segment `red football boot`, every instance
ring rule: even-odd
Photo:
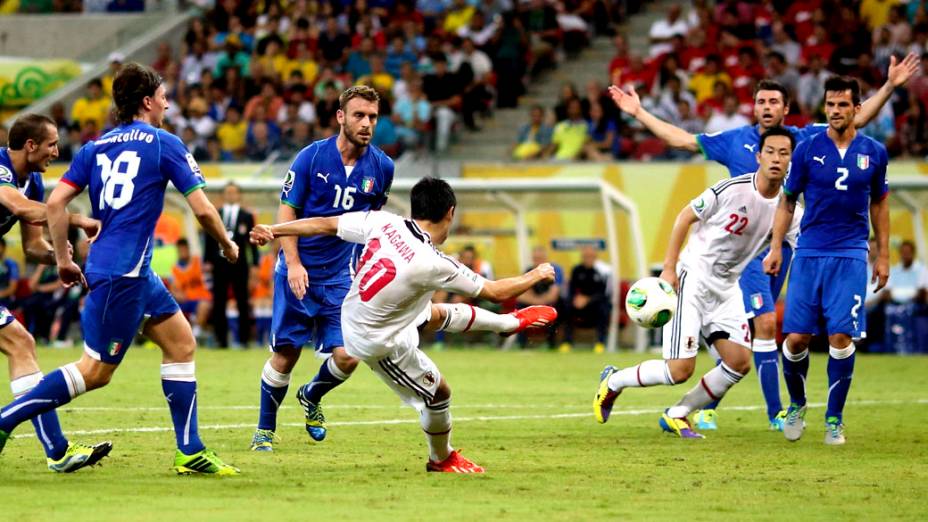
[[[504,337],[518,333],[530,328],[545,328],[554,322],[557,317],[557,312],[554,307],[542,305],[536,305],[523,308],[509,314],[519,319],[519,325],[515,330],[501,334]]]
[[[429,472],[462,473],[484,473],[484,468],[474,463],[461,455],[456,451],[452,451],[450,455],[444,460],[440,462],[436,462],[429,460],[425,469]]]

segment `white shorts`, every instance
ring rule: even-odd
[[[688,276],[686,269],[679,272],[679,286],[677,306],[672,321],[663,327],[663,359],[684,359],[696,357],[701,338],[709,347],[718,339],[726,339],[751,349],[751,337],[740,288],[736,284],[731,293],[722,297],[706,289],[700,282],[695,274]]]

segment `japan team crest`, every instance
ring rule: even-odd
[[[857,154],[857,167],[862,170],[868,169],[870,164],[870,160],[869,155],[861,154]]]
[[[374,179],[371,177],[364,177],[362,181],[360,189],[364,193],[372,193],[374,189]]]

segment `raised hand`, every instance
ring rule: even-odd
[[[920,58],[916,53],[910,53],[900,62],[898,62],[895,55],[890,56],[890,62],[887,73],[887,81],[894,87],[899,87],[903,85],[919,70]]]
[[[627,113],[634,117],[636,116],[641,107],[641,102],[639,97],[634,88],[630,86],[627,92],[615,85],[611,85],[608,89],[609,94],[614,102],[622,111]]]

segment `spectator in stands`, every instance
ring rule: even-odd
[[[77,99],[72,107],[71,114],[71,120],[78,123],[83,126],[88,122],[92,122],[94,126],[92,135],[95,137],[97,132],[104,127],[109,117],[111,103],[109,98],[104,96],[101,79],[94,78],[88,82],[85,95]]]
[[[336,114],[339,108],[339,97],[340,91],[338,91],[334,82],[328,82],[325,86],[321,100],[316,103],[316,112],[318,119],[318,129],[320,137],[326,137],[334,134],[334,130],[338,128],[336,118]]]
[[[563,313],[562,291],[564,287],[564,275],[563,270],[557,263],[551,263],[554,269],[555,277],[554,281],[538,283],[526,292],[517,297],[517,309],[535,305],[545,305],[557,308],[559,313]],[[542,246],[536,246],[532,252],[532,265],[526,268],[526,273],[541,264],[548,262],[547,250]],[[554,348],[557,331],[556,325],[551,325],[546,331],[546,337],[549,348]],[[527,343],[527,335],[523,332],[518,335],[519,345],[524,349]]]
[[[905,155],[913,157],[917,159],[921,159],[928,155],[928,119],[925,115],[925,108],[917,100],[913,100],[909,104],[907,111],[903,116],[902,126],[899,132],[900,144]]]
[[[277,261],[279,248],[279,242],[275,241],[269,244],[269,248],[261,254],[258,266],[252,269],[251,281],[252,285],[251,296],[255,316],[256,330],[256,343],[262,346],[266,345],[270,342],[269,338],[272,315],[273,277],[275,265]]]
[[[555,53],[561,42],[560,29],[557,20],[557,13],[554,7],[544,0],[530,0],[527,6],[521,12],[522,23],[530,38],[530,48],[534,61],[531,73],[535,74],[544,68],[556,66],[556,58]]]
[[[374,40],[368,37],[361,40],[360,47],[356,50],[351,52],[348,58],[345,66],[345,70],[355,82],[363,76],[370,74],[371,70],[370,60],[375,51]]]
[[[54,304],[57,300],[56,291],[62,289],[56,267],[38,264],[29,279],[30,294],[23,302],[23,310],[26,317],[30,333],[32,333],[38,343],[43,343],[47,344],[50,340],[50,332],[57,308]]]
[[[474,245],[468,244],[463,247],[459,254],[458,258],[461,264],[462,264],[474,272],[489,280],[494,279],[494,274],[492,266],[489,262],[480,257]]]
[[[345,59],[345,52],[350,46],[350,37],[342,31],[337,19],[333,16],[329,16],[325,22],[325,30],[319,37],[318,46],[321,51],[323,64],[329,67],[337,67],[341,65]]]
[[[206,141],[197,137],[193,128],[188,126],[184,128],[181,134],[181,138],[187,149],[193,156],[196,161],[207,161],[208,157],[208,152],[206,148]]]
[[[726,95],[723,111],[718,111],[713,114],[706,123],[705,132],[708,134],[721,132],[751,124],[751,121],[746,117],[738,112],[740,103],[737,97],[733,94]]]
[[[215,133],[217,126],[216,122],[208,115],[209,107],[208,103],[204,98],[199,97],[191,99],[187,106],[188,117],[185,125],[193,130],[197,139],[204,143],[206,138],[213,135]]]
[[[587,121],[583,118],[581,101],[573,97],[567,104],[567,118],[555,125],[552,134],[552,141],[544,156],[551,156],[555,159],[568,161],[578,159],[583,151],[589,139]]]
[[[223,151],[235,159],[239,159],[243,157],[245,153],[248,124],[241,117],[239,108],[233,105],[228,108],[226,115],[226,120],[218,126],[216,133]]]
[[[282,157],[292,156],[310,144],[313,140],[312,128],[311,125],[302,120],[298,120],[288,129],[283,133],[283,142],[281,146]]]
[[[916,260],[916,249],[913,241],[905,240],[899,246],[900,262],[891,268],[889,280],[884,290],[886,298],[895,303],[903,304],[912,302],[919,298],[924,299],[924,289],[923,285],[926,277],[926,268],[920,261]]]
[[[693,93],[698,103],[700,103],[712,96],[716,82],[723,82],[730,90],[732,87],[732,81],[730,76],[722,69],[721,58],[719,55],[713,54],[706,57],[706,63],[704,68],[692,76],[688,87]]]
[[[497,107],[502,108],[515,107],[518,102],[518,98],[525,90],[523,79],[526,69],[524,57],[528,46],[528,36],[520,19],[512,12],[507,12],[502,15],[502,22],[492,41],[496,47],[496,52],[493,57],[497,76]]]
[[[516,160],[526,160],[537,159],[541,157],[546,148],[550,147],[553,130],[546,120],[546,115],[543,106],[539,105],[534,105],[530,111],[530,121],[522,126],[518,133],[516,143],[512,146],[511,157]]]
[[[220,347],[228,347],[228,323],[226,307],[230,285],[236,301],[238,313],[238,329],[239,341],[242,346],[247,346],[251,331],[249,293],[248,294],[250,267],[258,265],[258,256],[257,247],[249,243],[248,235],[255,222],[254,214],[241,207],[241,189],[234,183],[228,183],[223,190],[223,203],[220,212],[224,225],[232,240],[239,245],[240,254],[236,263],[230,266],[221,256],[216,241],[207,235],[204,244],[204,267],[212,273],[213,286],[212,291],[213,301],[211,322],[213,326],[217,342]],[[224,267],[221,271],[213,268],[218,266]]]
[[[493,68],[491,60],[484,52],[476,48],[473,41],[465,38],[460,44],[460,48],[452,53],[449,58],[449,68],[459,79],[463,86],[461,112],[463,122],[467,128],[474,131],[479,130],[475,121],[475,114],[479,112],[486,112],[492,99],[491,86]]]
[[[184,314],[191,323],[195,337],[200,338],[208,324],[211,312],[212,296],[206,286],[201,257],[191,255],[188,239],[182,237],[177,240],[176,245],[177,261],[172,268],[171,291]]]
[[[468,25],[476,10],[474,6],[469,4],[467,0],[453,0],[445,15],[443,26],[444,33],[454,34]]]
[[[384,67],[384,60],[382,56],[378,54],[373,54],[370,58],[370,72],[357,80],[358,84],[368,85],[376,89],[381,95],[385,99],[392,90],[395,81],[394,77],[387,72]]]
[[[283,98],[278,95],[276,84],[271,79],[267,79],[262,82],[260,93],[252,97],[247,103],[244,109],[244,119],[249,122],[253,122],[259,119],[266,121],[272,121],[279,113],[284,103]],[[258,111],[259,106],[264,110]]]
[[[243,48],[242,44],[236,35],[230,35],[225,40],[223,52],[217,57],[213,75],[216,79],[225,76],[226,70],[230,68],[236,68],[245,77],[250,76],[250,64],[251,60],[249,55]]]
[[[105,97],[110,98],[112,97],[112,87],[113,79],[125,60],[125,55],[117,51],[109,53],[108,60],[108,68],[101,79],[102,86]]]
[[[302,84],[295,84],[290,86],[286,103],[279,111],[277,115],[277,121],[280,123],[288,119],[291,112],[295,114],[297,119],[311,125],[315,123],[317,119],[315,108],[312,102],[306,99],[307,87]]]
[[[669,43],[673,36],[678,35],[686,35],[689,29],[685,20],[681,17],[682,11],[681,7],[676,4],[672,4],[667,10],[667,16],[653,22],[648,33],[650,45],[649,55],[653,58],[660,56],[672,50],[672,48]]]
[[[401,77],[404,64],[414,65],[417,60],[416,55],[407,47],[406,43],[402,37],[398,35],[391,40],[390,47],[386,54],[384,65],[387,72],[397,79]]]
[[[555,121],[561,121],[567,119],[567,107],[569,102],[575,99],[579,100],[580,98],[576,85],[572,82],[568,81],[562,84],[559,94],[558,101],[554,108]]]
[[[435,150],[441,153],[446,152],[450,142],[453,125],[457,118],[456,110],[461,107],[462,99],[462,87],[456,75],[449,71],[447,60],[444,54],[436,54],[431,59],[436,72],[426,75],[423,79],[423,90],[432,107],[435,121]]]
[[[249,127],[249,131],[246,138],[246,156],[251,161],[261,162],[269,158],[279,147],[278,133],[273,133],[270,129],[270,124],[264,120],[255,120]]]
[[[619,135],[615,121],[606,115],[601,104],[597,102],[590,105],[590,119],[588,123],[588,140],[584,148],[584,154],[587,160],[603,162],[617,158],[619,154]]]
[[[793,40],[786,30],[782,21],[777,21],[772,24],[772,36],[773,42],[770,47],[771,52],[779,53],[784,59],[785,63],[796,65],[800,63],[801,53],[802,49],[800,44]]]
[[[790,66],[784,55],[775,51],[767,54],[767,68],[766,77],[778,82],[787,88],[791,99],[796,99],[797,93],[799,92],[800,76],[796,69]]]
[[[16,294],[19,278],[19,264],[14,260],[6,257],[6,242],[4,238],[0,236],[0,305],[12,310],[15,308],[13,304]]]
[[[809,115],[813,115],[817,114],[824,98],[824,81],[833,74],[825,69],[825,62],[822,56],[814,55],[809,58],[807,71],[800,77],[797,100],[803,113]]]
[[[209,137],[206,142],[206,146],[207,156],[204,162],[213,162],[211,163],[228,162],[233,161],[233,156],[223,150],[217,137]]]
[[[604,351],[604,345],[608,328],[610,305],[609,297],[611,293],[611,275],[608,266],[597,259],[597,250],[588,244],[581,249],[581,263],[573,268],[570,278],[564,317],[565,335],[560,350],[566,352],[572,350],[575,323],[595,328],[597,333],[594,351],[599,352]]]
[[[609,78],[611,78],[616,70],[621,71],[628,67],[630,59],[629,55],[627,39],[624,35],[619,34],[614,37],[613,42],[615,49],[615,53],[608,67]]]
[[[494,14],[487,13],[477,10],[473,14],[468,24],[458,29],[457,35],[463,38],[468,38],[472,40],[477,47],[482,49],[488,46],[494,36],[499,28],[499,24]],[[487,25],[487,19],[492,21]]]
[[[409,86],[409,95],[395,102],[393,118],[399,138],[407,149],[422,150],[427,144],[427,137],[429,130],[429,123],[432,117],[430,104],[421,89],[421,81],[415,79]]]
[[[697,103],[691,92],[683,88],[683,84],[678,76],[675,75],[668,78],[664,86],[659,90],[654,111],[661,118],[672,122],[681,121],[682,117],[679,110],[679,105],[681,102],[690,106],[686,113],[689,115],[693,113],[697,105]],[[610,105],[615,106],[606,102],[604,107]]]

